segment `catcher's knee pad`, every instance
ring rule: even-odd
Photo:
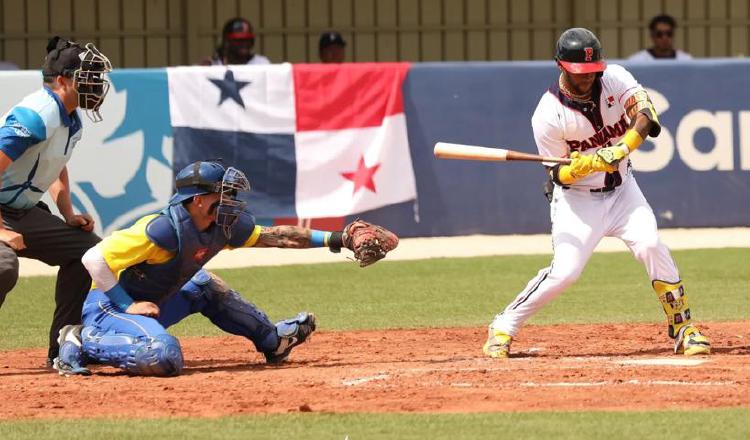
[[[200,312],[220,328],[229,333],[245,337],[251,340],[259,352],[267,352],[275,349],[279,344],[276,328],[265,313],[243,297],[236,291],[228,287],[224,281],[214,274],[200,270],[182,290],[200,291],[201,301],[201,307]]]
[[[186,283],[180,288],[180,293],[194,301],[203,298],[208,285],[212,282],[212,274],[205,270],[201,269]]]
[[[691,322],[691,316],[688,302],[688,298],[683,285],[680,281],[672,284],[657,280],[652,281],[653,287],[657,294],[667,317],[668,325],[668,333],[671,338],[676,338],[681,328],[687,325]]]
[[[135,374],[147,376],[176,376],[181,373],[183,366],[183,356],[179,342],[174,336],[167,334],[163,334],[150,338],[144,338],[136,343],[129,360],[126,370]]]

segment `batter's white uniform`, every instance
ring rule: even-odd
[[[552,264],[538,273],[512,303],[494,319],[491,327],[514,337],[523,323],[548,302],[577,280],[599,241],[606,236],[618,237],[627,245],[637,259],[643,263],[650,278],[676,284],[680,279],[676,266],[667,247],[660,241],[654,214],[635,181],[629,161],[625,158],[620,164],[618,173],[596,172],[568,186],[555,185],[550,211],[554,254]],[[622,66],[610,64],[595,83],[591,102],[585,104],[572,100],[562,93],[556,85],[549,89],[541,99],[532,118],[533,131],[539,154],[560,157],[569,156],[574,150],[583,154],[594,154],[598,149],[616,144],[630,126],[625,113],[624,102],[643,87]]]

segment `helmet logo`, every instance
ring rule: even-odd
[[[591,47],[586,47],[584,48],[585,56],[585,61],[588,62],[592,61],[593,57],[593,48]]]

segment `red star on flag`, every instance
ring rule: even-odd
[[[374,182],[373,177],[379,168],[381,164],[376,164],[371,167],[367,167],[364,160],[364,155],[359,159],[357,170],[350,172],[340,173],[344,178],[353,182],[354,184],[353,195],[361,188],[366,188],[376,194],[376,188]]]

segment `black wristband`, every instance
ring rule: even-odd
[[[340,252],[343,245],[343,232],[332,232],[328,242],[328,246],[331,251],[332,252],[336,253]]]

